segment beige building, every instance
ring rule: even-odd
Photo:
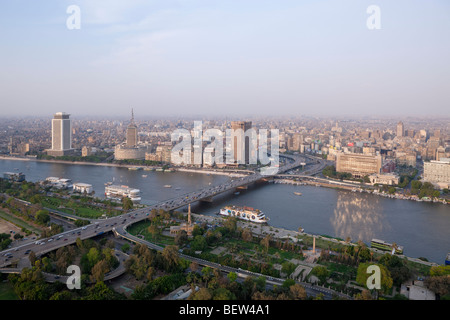
[[[439,161],[432,160],[429,162],[424,162],[424,171],[423,180],[434,184],[438,186],[443,189],[450,187],[450,158],[443,158]]]
[[[402,165],[411,166],[415,167],[416,165],[416,156],[417,155],[408,153],[402,152],[397,152],[395,158],[396,156],[396,161],[397,165]]]
[[[399,176],[394,174],[373,174],[369,176],[370,182],[373,186],[375,184],[392,185],[398,185],[398,184],[400,180]]]
[[[82,157],[86,157],[91,155],[92,153],[92,148],[88,146],[83,146],[82,149]]]
[[[397,137],[403,137],[405,132],[403,122],[399,122],[397,125],[396,132]]]
[[[382,160],[380,155],[374,155],[376,156],[359,154],[347,153],[338,153],[336,157],[336,172],[342,172],[351,173],[355,177],[361,178],[368,175],[372,174],[376,174],[380,173],[381,168],[382,164]]]
[[[436,160],[439,161],[443,158],[445,158],[446,157],[445,148],[441,146],[437,148],[436,153]]]
[[[171,161],[171,146],[167,145],[161,145],[156,147],[156,149],[155,153],[146,153],[145,156],[145,160],[162,162],[166,163],[170,163]]]

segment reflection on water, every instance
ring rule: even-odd
[[[339,192],[338,194],[336,206],[334,210],[334,215],[329,219],[332,225],[336,236],[343,239],[350,237],[353,242],[360,240],[367,243],[378,234],[381,234],[382,231],[390,228],[389,221],[386,221],[382,213],[382,207],[379,202],[380,198],[365,194],[358,194],[358,196],[350,192]]]

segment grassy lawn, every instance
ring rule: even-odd
[[[356,274],[357,270],[357,268],[352,266],[350,266],[343,264],[327,261],[321,261],[320,264],[327,267],[327,269],[331,271],[332,272],[336,272],[346,274],[348,275],[352,273],[355,274]]]
[[[1,218],[14,224],[20,227],[20,228],[24,228],[33,232],[37,234],[41,234],[41,230],[29,224],[23,220],[15,216],[0,210],[0,218]]]
[[[100,218],[103,214],[107,214],[107,210],[95,207],[90,206],[89,204],[79,203],[73,200],[68,201],[64,199],[60,199],[55,197],[46,197],[42,200],[41,204],[45,207],[64,212],[65,213],[71,214],[86,218]],[[113,211],[114,216],[118,212]],[[60,206],[64,206],[64,208],[60,208]]]
[[[10,283],[6,282],[0,282],[0,300],[18,300],[18,298],[16,294],[14,292],[12,287]]]
[[[414,273],[422,275],[429,275],[429,274],[431,267],[429,266],[404,259],[405,262],[407,267]]]
[[[144,236],[144,239],[150,242],[161,245],[165,246],[168,245],[174,245],[174,237],[165,236],[163,235],[159,235],[155,237],[153,237],[151,233],[148,232],[148,228],[151,224],[151,222],[147,220],[144,220],[131,225],[127,228],[127,231],[131,234],[135,236],[140,235]]]

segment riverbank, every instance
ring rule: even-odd
[[[319,241],[330,242],[344,246],[357,246],[357,244],[350,242],[348,242],[327,236],[311,234],[303,231],[302,232],[276,227],[266,224],[259,224],[243,221],[238,221],[237,226],[241,228],[250,228],[253,234],[259,237],[263,237],[269,235],[274,239],[284,240],[288,239],[294,242],[302,241],[302,237],[316,238],[317,244],[319,244]],[[224,221],[222,217],[216,216],[209,216],[200,214],[192,213],[193,220],[204,222],[211,224],[216,224]],[[432,262],[425,261],[403,255],[398,255],[398,257],[416,263],[430,267],[433,266],[438,266],[439,264]],[[368,246],[369,250],[382,255],[388,252],[372,248]],[[326,245],[324,249],[329,248]]]
[[[409,200],[419,202],[426,202],[446,204],[450,204],[450,200],[441,199],[432,199],[425,197],[421,199],[416,195],[409,196],[397,193],[391,194],[383,192],[379,192],[378,190],[365,188],[360,185],[346,185],[342,183],[338,184],[329,183],[318,181],[310,181],[306,180],[298,181],[293,180],[284,178],[284,179],[275,180],[274,183],[281,184],[298,185],[296,186],[305,185],[337,189],[355,192],[363,193],[367,193],[388,198],[404,200]]]
[[[139,168],[156,170],[162,168],[159,166],[148,166],[127,164],[107,163],[101,163],[78,161],[54,160],[50,160],[40,159],[28,157],[16,157],[0,156],[0,160],[26,161],[30,161],[46,163],[66,164],[81,165],[95,166],[110,167],[114,167],[132,169]],[[169,172],[176,172],[174,171],[184,172],[188,172],[202,174],[206,174],[223,175],[233,177],[242,177],[247,175],[230,172],[213,170],[192,169],[186,168],[174,168]]]

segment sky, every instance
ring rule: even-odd
[[[33,1],[16,0],[0,2],[0,115],[25,115],[50,116],[59,111],[82,116],[129,116],[133,107],[135,116],[194,115],[225,115],[237,118],[246,115],[309,115],[328,116],[337,115],[450,116],[450,2],[446,0],[291,0],[51,0]],[[79,29],[68,29],[67,20],[71,21],[73,12],[66,9],[75,4],[80,10]],[[367,11],[372,4],[379,8],[378,29],[369,29],[366,22],[374,20],[373,11]]]

